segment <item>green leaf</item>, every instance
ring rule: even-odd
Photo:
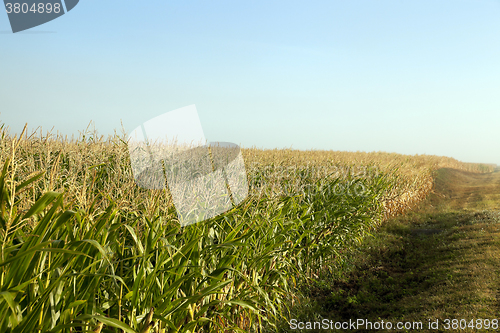
[[[77,320],[82,320],[82,321],[90,319],[94,319],[105,324],[105,325],[117,328],[123,330],[124,332],[131,333],[138,333],[126,324],[116,319],[106,317],[99,315],[90,315],[86,314],[88,315],[83,315],[76,318],[74,319]]]
[[[43,210],[54,200],[60,195],[62,195],[60,193],[51,191],[51,192],[46,193],[39,199],[35,202],[35,203],[23,217],[23,219],[26,219],[36,214],[37,214]]]
[[[17,326],[18,324],[16,306],[16,302],[14,301],[15,295],[16,294],[6,291],[2,291],[4,292],[0,292],[0,294],[5,300],[11,309],[13,313],[12,318],[14,322],[14,326]]]
[[[43,171],[41,172],[29,179],[23,182],[17,186],[16,187],[15,191],[16,195],[25,187],[32,183],[36,182],[39,179],[45,174],[45,171]]]

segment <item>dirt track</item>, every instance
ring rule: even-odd
[[[477,210],[482,210],[486,209],[495,210],[500,210],[500,167],[491,173],[479,174],[452,169],[444,168],[437,171],[433,192],[430,197],[430,203],[434,206],[445,205],[452,209]]]

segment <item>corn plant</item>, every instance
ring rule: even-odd
[[[0,332],[259,332],[265,323],[270,326],[286,312],[297,284],[317,277],[320,270],[333,270],[342,258],[342,250],[359,243],[389,216],[402,213],[424,197],[432,188],[432,171],[439,167],[448,166],[481,172],[491,171],[491,167],[463,164],[451,159],[425,156],[417,157],[380,153],[301,152],[289,150],[244,150],[251,195],[231,211],[202,222],[181,228],[168,190],[144,190],[135,186],[127,156],[127,142],[116,136],[105,142],[94,134],[75,141],[21,135],[12,139],[2,128],[0,147],[0,246]]]

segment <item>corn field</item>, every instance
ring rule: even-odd
[[[242,149],[249,186],[249,197],[235,208],[212,219],[181,228],[168,190],[145,190],[136,186],[131,169],[126,136],[116,134],[105,139],[89,131],[74,139],[34,132],[12,137],[5,125],[0,126],[0,332],[260,332],[264,326],[272,327],[294,302],[293,293],[298,282],[314,279],[321,270],[333,270],[342,258],[341,250],[362,242],[364,236],[392,216],[403,213],[425,198],[432,188],[435,169],[448,167],[475,172],[490,172],[494,166],[462,163],[451,158],[432,156],[409,156],[386,153]]]

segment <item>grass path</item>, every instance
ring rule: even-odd
[[[450,169],[440,169],[437,173],[433,193],[418,208],[406,215],[389,221],[358,249],[350,254],[346,264],[346,272],[341,276],[323,276],[314,284],[304,288],[305,299],[301,307],[293,309],[290,317],[303,322],[327,319],[336,322],[363,319],[373,322],[391,322],[394,326],[398,322],[422,322],[422,328],[400,329],[367,329],[364,325],[344,332],[469,332],[500,331],[500,169],[488,174],[476,174]],[[496,330],[490,321],[490,329],[478,329],[478,319],[496,319],[498,323]],[[463,319],[461,328],[451,324],[448,330],[445,319]],[[285,323],[280,330],[284,332],[301,332]],[[429,321],[438,323],[438,329],[429,329]],[[337,330],[307,330],[302,332],[320,332]]]

